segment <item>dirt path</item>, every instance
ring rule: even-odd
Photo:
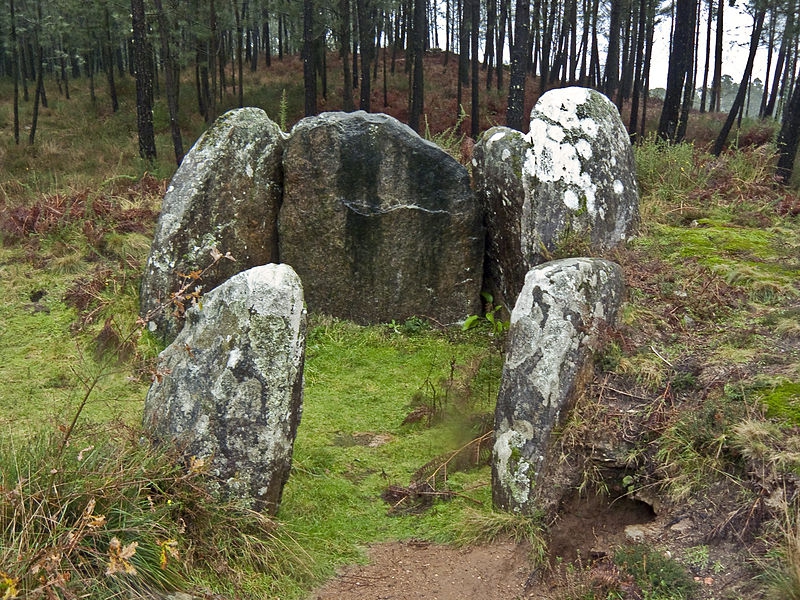
[[[525,585],[531,573],[525,547],[506,542],[460,550],[424,542],[382,543],[371,547],[369,553],[370,561],[369,565],[349,567],[310,596],[311,600],[410,600],[414,599],[437,600],[462,600],[472,598],[484,600],[511,600],[525,597]]]

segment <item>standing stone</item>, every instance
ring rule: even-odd
[[[575,258],[554,261],[533,269],[528,273],[512,313],[505,360],[495,414],[495,441],[492,464],[494,505],[503,509],[530,515],[535,511],[533,492],[546,465],[551,432],[571,407],[592,373],[591,355],[600,343],[604,325],[613,325],[624,293],[622,268],[614,263],[600,259]]]
[[[522,139],[501,127],[487,132],[476,146],[475,172],[479,195],[491,216],[487,222],[491,264],[486,268],[489,275],[500,272],[504,275],[495,284],[502,286],[497,292],[512,304],[523,284],[520,274],[555,257],[585,255],[589,252],[601,252],[625,241],[632,233],[638,222],[638,193],[633,152],[627,132],[614,105],[600,93],[586,88],[571,87],[549,91],[541,97],[531,113],[530,130]],[[520,234],[518,254],[515,245],[504,241],[518,230]],[[509,269],[517,261],[523,269]],[[504,166],[495,165],[497,159],[506,162]]]
[[[473,149],[473,175],[476,192],[485,209],[486,237],[486,255],[484,267],[484,289],[491,291],[495,305],[506,306],[510,310],[524,281],[525,275],[531,267],[522,257],[522,209],[525,202],[525,192],[522,182],[522,165],[528,144],[522,132],[506,127],[499,126],[488,129]]]
[[[173,340],[181,325],[172,315],[172,308],[159,309],[184,282],[181,275],[202,270],[212,263],[212,249],[231,254],[236,262],[223,259],[198,282],[206,293],[236,273],[251,267],[278,261],[276,224],[282,193],[282,159],[284,135],[260,108],[244,108],[226,112],[198,140],[184,159],[167,189],[141,287],[141,315],[150,320],[151,329],[167,340]]]
[[[467,171],[447,154],[390,116],[360,112],[350,113],[328,113],[300,121],[291,132],[284,158],[285,185],[284,199],[279,218],[280,261],[291,264],[303,280],[309,310],[352,320],[361,324],[403,320],[415,315],[431,317],[443,323],[455,322],[479,311],[484,241],[481,210],[471,190]]]
[[[147,394],[143,424],[156,440],[173,441],[191,458],[205,462],[220,491],[226,496],[242,499],[255,510],[276,513],[290,470],[294,439],[300,419],[302,404],[306,317],[300,280],[288,265],[270,264],[239,273],[203,297],[202,303],[187,311],[186,325],[175,340],[159,357],[158,377]]]

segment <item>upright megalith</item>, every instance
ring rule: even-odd
[[[592,353],[600,342],[604,327],[614,323],[624,292],[621,266],[602,259],[572,258],[549,262],[529,271],[512,313],[505,360],[495,413],[495,442],[492,461],[493,501],[497,507],[530,515],[536,510],[533,493],[546,466],[551,432],[570,408],[592,372]]]
[[[513,254],[487,257],[495,264],[486,267],[489,274],[504,268],[505,277],[496,283],[503,286],[499,291],[512,304],[522,286],[519,273],[502,266],[518,262],[526,267],[523,272],[556,256],[578,256],[611,248],[626,240],[633,232],[638,222],[638,193],[633,152],[627,132],[614,105],[600,93],[586,88],[570,87],[550,91],[541,96],[531,113],[530,130],[520,143],[520,136],[505,128],[497,128],[485,133],[474,151],[477,192],[490,214],[497,215],[487,221],[489,245]],[[497,242],[519,228],[519,252],[513,245]],[[498,156],[506,165],[497,167]]]
[[[294,439],[301,416],[306,319],[301,283],[294,271],[286,265],[268,264],[239,273],[203,297],[202,304],[189,309],[184,327],[175,340],[159,357],[158,375],[147,395],[143,420],[145,429],[157,440],[173,442],[195,461],[204,461],[214,484],[224,496],[241,499],[254,510],[276,513],[290,470]]]
[[[300,121],[291,131],[284,157],[284,199],[278,220],[280,261],[291,264],[304,281],[308,309],[367,324],[425,315],[447,324],[479,312],[484,240],[481,210],[471,190],[467,171],[445,152],[390,116],[360,112],[350,113],[328,113]]]
[[[181,277],[203,270],[213,262],[212,252],[229,253],[236,261],[221,260],[204,274],[202,281],[191,283],[190,292],[199,284],[206,293],[236,273],[251,267],[278,261],[276,229],[277,217],[282,195],[282,161],[284,136],[279,127],[259,108],[242,108],[225,113],[198,140],[186,156],[167,189],[141,286],[141,315],[150,319],[151,329],[167,340],[174,339],[181,324],[173,317],[171,308],[161,309],[187,280]]]
[[[526,274],[532,265],[523,259],[522,236],[522,210],[525,203],[525,191],[522,180],[522,167],[528,145],[525,135],[517,130],[499,126],[488,129],[473,149],[473,177],[476,193],[484,206],[486,230],[486,244],[484,268],[484,288],[492,292],[494,303],[512,308]]]

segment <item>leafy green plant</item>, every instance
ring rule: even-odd
[[[493,296],[489,293],[484,291],[481,294],[486,304],[486,312],[482,317],[479,315],[471,315],[467,317],[462,325],[462,330],[467,331],[477,327],[484,323],[488,324],[491,334],[495,336],[500,337],[507,332],[510,326],[510,322],[506,321],[501,318],[502,312],[506,309],[501,305],[495,305]]]
[[[461,130],[463,123],[468,116],[463,106],[459,106],[459,110],[458,117],[455,124],[439,133],[432,133],[429,126],[427,114],[424,116],[425,128],[423,137],[432,142],[456,159],[460,161],[462,158],[461,153],[462,145],[465,139],[465,135]]]

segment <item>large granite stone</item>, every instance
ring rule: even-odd
[[[256,108],[242,108],[225,113],[198,140],[186,156],[167,189],[141,286],[141,315],[150,321],[151,330],[170,342],[181,328],[181,322],[173,317],[173,307],[169,306],[170,295],[178,290],[184,281],[182,275],[203,269],[212,263],[212,249],[231,254],[236,262],[223,259],[197,282],[205,293],[236,273],[255,266],[277,261],[277,215],[282,195],[282,160],[284,136],[277,125],[269,119],[264,111]]]
[[[613,324],[624,295],[622,268],[614,263],[600,259],[572,258],[550,262],[530,270],[512,313],[505,360],[495,414],[495,442],[492,461],[493,501],[498,508],[530,515],[536,511],[534,490],[546,465],[551,433],[572,406],[592,372],[592,351],[598,347],[604,327]]]
[[[306,317],[300,280],[289,266],[269,264],[239,273],[204,296],[202,303],[188,310],[185,326],[174,341],[159,357],[158,377],[147,394],[143,421],[144,427],[156,440],[175,442],[193,461],[204,460],[214,483],[224,495],[242,500],[255,510],[276,513],[290,470],[294,439],[301,416]]]
[[[405,319],[415,315],[427,316],[446,324],[479,312],[484,241],[481,210],[470,188],[468,172],[449,155],[388,115],[357,113],[328,113],[300,121],[292,130],[284,155],[284,199],[278,220],[280,261],[290,264],[303,279],[308,309],[365,324]]]
[[[630,237],[638,223],[638,193],[633,152],[627,132],[614,105],[600,93],[586,88],[571,87],[549,91],[541,97],[531,113],[530,132],[524,136],[505,128],[494,128],[483,135],[474,152],[474,169],[478,194],[487,210],[488,247],[487,286],[512,305],[523,284],[522,278],[528,269],[556,257],[579,256],[602,252],[623,242]]]

